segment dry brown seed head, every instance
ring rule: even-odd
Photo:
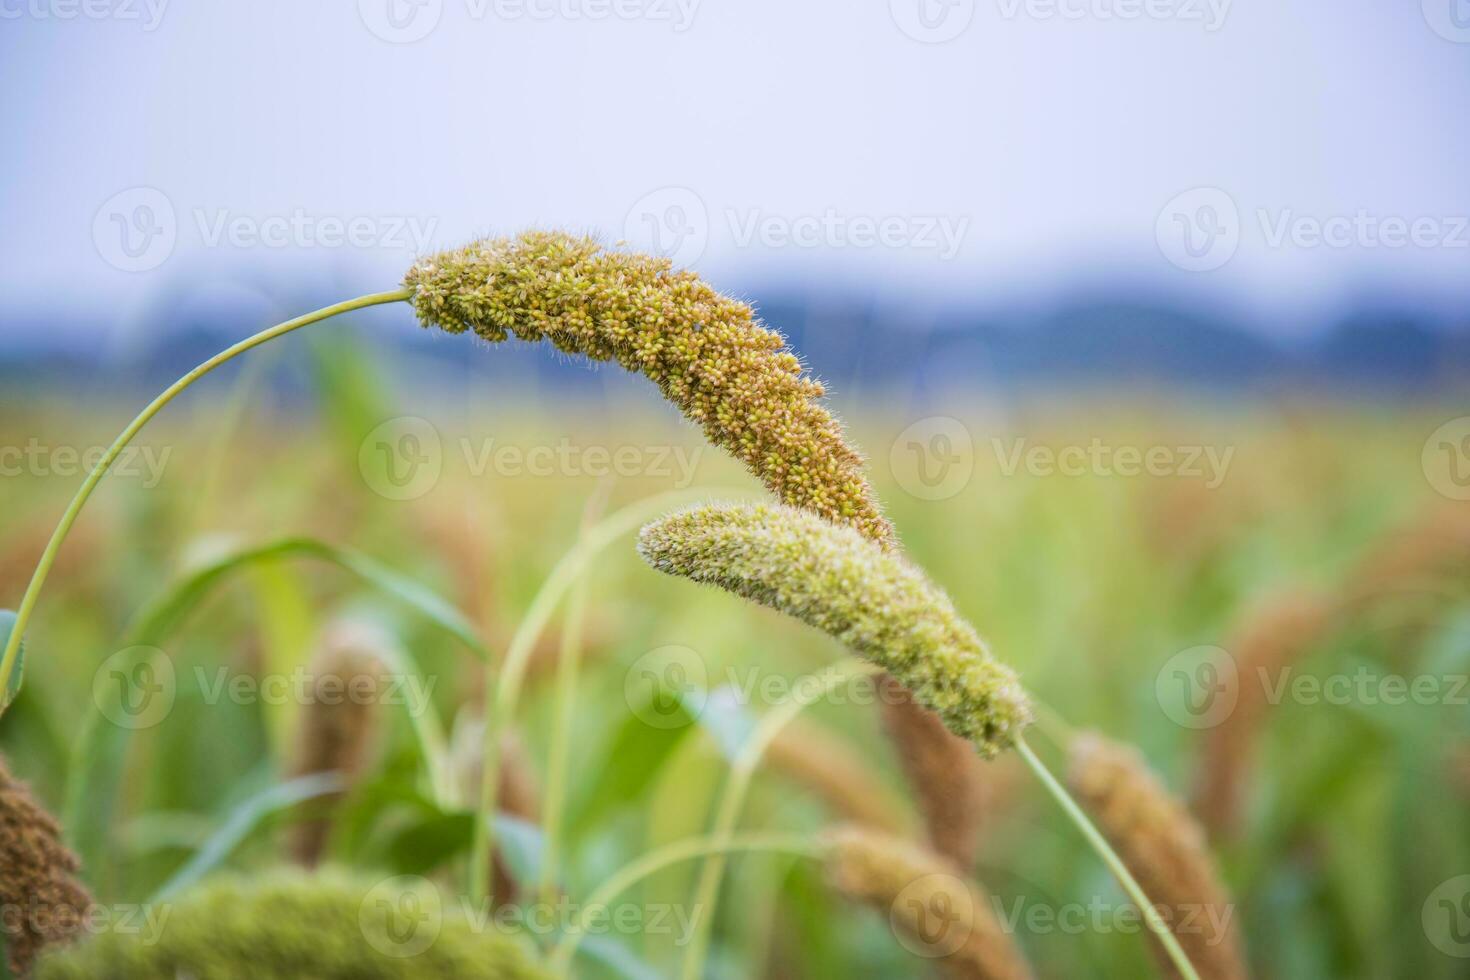
[[[1137,752],[1090,732],[1075,736],[1069,747],[1067,780],[1070,788],[1107,838],[1171,928],[1184,952],[1204,980],[1239,980],[1249,975],[1235,918],[1236,907],[1220,879],[1200,826],[1153,774]],[[1161,945],[1150,939],[1159,967],[1168,978],[1179,976]]]
[[[365,623],[345,621],[330,627],[308,669],[313,682],[309,701],[302,706],[291,771],[294,776],[340,772],[350,786],[366,771],[379,735],[383,677],[386,644],[392,642],[380,631]],[[331,814],[343,793],[335,793],[314,802],[315,816],[291,825],[287,846],[293,860],[306,867],[314,867],[323,856],[331,829]]]
[[[951,980],[1024,980],[1032,974],[1016,943],[995,916],[988,894],[943,857],[900,838],[856,827],[838,827],[824,834],[827,875],[834,888],[849,898],[886,914],[901,943],[914,954],[932,960]]]
[[[76,939],[86,922],[92,898],[76,876],[80,862],[62,843],[59,823],[36,800],[25,785],[14,778],[0,758],[0,929],[3,933],[9,968],[14,975],[24,975],[42,949]]]

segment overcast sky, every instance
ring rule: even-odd
[[[1470,0],[953,0],[23,0],[0,0],[0,82],[4,91],[0,324],[37,307],[93,317],[88,328],[104,332],[161,289],[251,272],[393,285],[414,253],[481,234],[550,223],[662,249],[725,283],[820,279],[995,300],[1094,281],[1154,281],[1216,301],[1311,317],[1381,289],[1444,305],[1470,297]]]

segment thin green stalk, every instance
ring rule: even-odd
[[[554,902],[561,852],[562,821],[571,748],[571,734],[582,653],[589,577],[584,573],[577,579],[567,605],[556,671],[556,685],[542,814],[543,853],[538,891],[542,902],[549,905]],[[611,489],[611,482],[603,481],[585,507],[579,531],[584,535],[602,513]]]
[[[241,354],[286,334],[337,315],[372,306],[409,300],[413,294],[412,289],[404,288],[388,292],[374,293],[328,306],[269,328],[234,345],[204,362],[182,377],[157,397],[126,427],[85,480],[61,518],[40,560],[16,614],[16,619],[0,662],[0,691],[7,691],[26,628],[42,589],[63,543],[94,490],[121,453],[152,418],[195,382]]]
[[[763,717],[731,766],[712,830],[711,840],[718,844],[732,839],[751,782],[767,749],[777,736],[806,707],[855,679],[876,674],[881,669],[878,665],[854,660],[830,667],[815,690],[803,697],[794,696],[776,707]],[[726,864],[720,851],[714,851],[704,864],[696,888],[694,907],[700,916],[685,956],[682,974],[683,980],[698,980],[704,968],[715,909]]]
[[[570,976],[570,967],[590,917],[605,911],[613,900],[644,879],[675,864],[702,856],[743,852],[786,853],[817,859],[822,855],[821,844],[806,836],[786,833],[768,833],[733,836],[723,840],[706,837],[677,841],[641,856],[617,871],[595,890],[570,928],[552,954],[551,963],[555,976]],[[690,913],[697,919],[704,919],[703,910],[698,905]]]
[[[576,692],[583,645],[582,641],[587,601],[588,577],[584,574],[578,578],[568,601],[562,644],[557,665],[554,715],[548,757],[546,782],[542,810],[543,855],[539,888],[541,902],[549,904],[554,901],[561,851],[562,818],[565,800]]]
[[[1130,871],[1078,804],[1035,754],[1023,737],[1017,737],[1016,749],[1030,768],[1098,855],[1113,873],[1129,896],[1140,909],[1149,927],[1164,947],[1170,959],[1183,980],[1199,980],[1199,975],[1189,960],[1176,938]]]
[[[747,495],[748,491],[722,488],[697,488],[663,493],[630,505],[600,521],[581,536],[577,544],[561,558],[541,587],[516,630],[499,670],[493,677],[494,665],[487,665],[486,700],[479,816],[475,826],[469,878],[471,900],[478,908],[490,900],[490,873],[494,842],[493,818],[496,812],[500,761],[500,742],[514,715],[528,662],[545,627],[568,590],[595,558],[613,543],[671,508],[710,496]]]

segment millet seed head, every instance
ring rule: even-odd
[[[971,625],[958,614],[948,597],[910,563],[851,529],[789,506],[701,506],[670,515],[643,528],[638,544],[640,555],[657,570],[720,587],[792,616],[825,632],[890,672],[912,691],[917,701],[939,714],[951,732],[969,740],[988,758],[1009,747],[1030,720],[1030,704],[1013,670],[994,660]]]
[[[551,975],[533,963],[526,944],[500,930],[478,927],[448,892],[422,878],[363,879],[328,870],[318,873],[270,872],[246,878],[217,877],[150,911],[149,922],[159,921],[155,930],[130,927],[125,918],[74,947],[43,958],[37,966],[34,980],[173,980],[189,977],[205,980],[298,980],[302,978],[372,978],[378,980],[455,977],[464,980],[551,980]]]
[[[534,230],[511,238],[491,238],[422,259],[405,276],[421,323],[458,334],[471,330],[490,342],[550,340],[559,349],[598,361],[615,360],[628,370],[647,376],[711,441],[739,459],[784,502],[853,527],[885,547],[893,547],[894,533],[865,477],[862,456],[846,442],[839,424],[819,403],[824,386],[803,374],[800,362],[778,334],[760,325],[750,305],[722,295],[693,273],[674,269],[669,259],[604,249],[594,239]]]
[[[1203,829],[1149,768],[1137,750],[1089,731],[1073,737],[1068,749],[1067,782],[1074,796],[1097,824],[1169,924],[1183,950],[1203,980],[1246,980],[1249,974],[1235,914],[1237,910],[1208,849]],[[1180,975],[1158,942],[1150,942],[1161,972],[1165,977],[1176,978]]]
[[[25,975],[37,955],[47,947],[70,941],[83,930],[90,910],[91,896],[76,878],[79,861],[63,844],[58,823],[41,805],[24,784],[14,779],[0,758],[0,930],[3,934],[9,969],[15,975]]]
[[[891,927],[904,938],[908,949],[930,959],[947,980],[1030,980],[1032,973],[1012,934],[994,914],[991,896],[952,862],[912,841],[862,827],[838,826],[822,833],[824,871],[831,885],[844,896],[887,914]]]

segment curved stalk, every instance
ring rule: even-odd
[[[667,492],[629,505],[590,527],[556,565],[539,590],[516,631],[495,677],[488,673],[497,669],[494,665],[487,666],[486,700],[479,816],[475,824],[469,880],[471,901],[478,907],[486,903],[490,897],[489,879],[494,842],[493,821],[497,805],[500,743],[516,707],[528,662],[546,625],[570,587],[598,555],[617,540],[673,507],[714,495],[746,496],[749,491],[720,488],[696,488]]]
[[[1072,797],[1040,760],[1022,737],[1016,739],[1017,750],[1030,768],[1098,855],[1112,872],[1129,896],[1139,908],[1149,928],[1163,945],[1168,956],[1183,980],[1200,980],[1199,976],[1172,932],[1126,865]]]
[[[16,619],[0,662],[0,691],[8,690],[26,627],[47,578],[63,543],[91,495],[121,453],[152,418],[195,382],[241,354],[286,334],[337,315],[372,306],[408,300],[413,296],[412,289],[405,288],[392,291],[370,294],[326,307],[271,327],[230,347],[194,368],[159,395],[125,428],[85,480],[61,518],[40,560],[16,613]]]
[[[732,839],[751,782],[766,751],[777,736],[804,708],[855,679],[878,674],[881,669],[878,665],[854,660],[833,666],[825,672],[816,690],[802,697],[793,696],[763,717],[731,767],[710,838],[717,845]],[[725,867],[723,852],[715,850],[705,862],[696,888],[694,909],[700,916],[685,957],[682,975],[686,980],[698,980],[703,971],[719,890]]]
[[[634,860],[616,872],[594,891],[575,922],[552,954],[551,963],[556,976],[570,976],[569,969],[589,917],[607,908],[614,899],[647,877],[675,864],[702,856],[743,852],[787,853],[810,858],[820,857],[822,849],[816,841],[803,835],[770,833],[734,836],[722,841],[707,837],[676,841]],[[692,911],[693,916],[703,919],[701,910],[697,905]]]
[[[543,854],[539,887],[540,901],[547,904],[554,902],[561,852],[562,817],[564,808],[571,746],[571,733],[582,650],[588,586],[586,574],[578,578],[568,602],[564,625],[564,633],[557,666],[555,703],[542,812]]]

